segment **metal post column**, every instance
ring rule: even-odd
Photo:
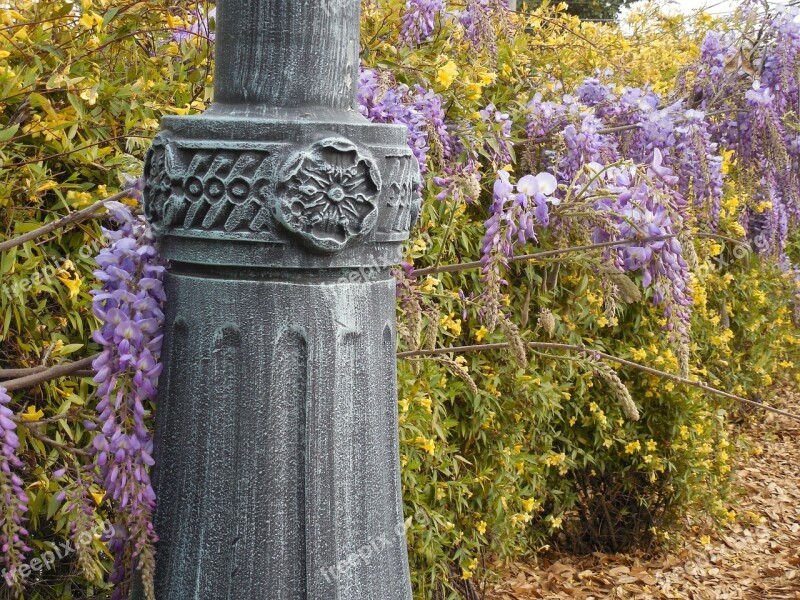
[[[398,454],[395,337],[395,283],[388,269],[401,260],[400,248],[418,214],[419,168],[406,143],[405,127],[369,123],[355,110],[360,8],[359,0],[218,0],[214,104],[202,116],[166,116],[146,160],[145,210],[168,260],[166,327],[155,439],[156,530],[161,539],[157,547],[156,598],[165,600],[411,600],[403,521]]]

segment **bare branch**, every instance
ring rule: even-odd
[[[95,203],[79,211],[72,213],[52,222],[48,223],[41,227],[6,241],[0,242],[0,252],[5,252],[15,247],[48,234],[53,231],[64,227],[75,222],[94,217],[98,211],[104,207],[106,202],[117,201],[130,196],[130,191],[124,190],[110,197]]]
[[[2,385],[7,391],[12,391],[26,388],[34,386],[44,382],[63,377],[76,374],[89,368],[94,360],[100,355],[97,354],[69,363],[57,365],[35,373],[3,382]]]
[[[688,379],[599,351],[578,345],[544,342],[527,342],[526,345],[532,348],[561,350],[580,353],[591,358],[602,359],[618,363],[653,375],[698,388],[713,394],[721,396],[796,420],[800,422],[800,416],[744,398],[710,386],[704,383]],[[510,347],[509,342],[465,346],[437,348],[432,350],[416,350],[397,353],[398,358],[409,358],[420,356],[491,350],[506,349]]]

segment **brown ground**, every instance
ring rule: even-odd
[[[612,599],[800,600],[800,422],[764,412],[762,418],[755,414],[754,423],[745,427],[745,433],[757,451],[741,459],[736,478],[741,494],[735,500],[735,510],[742,519],[720,531],[690,529],[685,533],[686,541],[680,549],[656,559],[637,558],[633,555],[611,555],[599,553],[586,557],[556,555],[542,558],[535,564],[515,564],[508,568],[505,582],[486,594],[487,600],[569,599],[588,600]],[[782,403],[784,410],[800,415],[800,394],[786,394]]]

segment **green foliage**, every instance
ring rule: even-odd
[[[171,29],[181,27],[190,7],[105,0],[92,3],[17,1],[0,13],[0,240],[18,236],[117,192],[127,179],[140,176],[143,154],[163,114],[203,109],[211,66],[207,45],[201,40],[173,41]],[[73,360],[98,352],[90,333],[95,324],[89,291],[95,287],[93,258],[105,243],[100,230],[101,220],[80,222],[4,252],[0,264],[0,368],[27,368]],[[14,393],[12,409],[26,419],[19,429],[26,489],[30,498],[31,558],[57,544],[77,540],[76,524],[88,525],[77,506],[57,501],[60,490],[77,490],[79,482],[92,480],[83,467],[90,459],[71,450],[89,446],[92,435],[84,423],[95,420],[92,380],[73,376]],[[102,582],[110,564],[106,546],[96,535],[89,545],[28,578],[28,599],[93,597],[109,586]],[[112,509],[96,484],[90,487],[98,506],[93,520],[98,531]],[[52,472],[66,466],[68,472],[56,481]]]
[[[619,383],[586,355],[537,348],[520,357],[520,342],[554,342],[583,345],[678,375],[679,359],[647,294],[613,297],[598,253],[581,253],[511,266],[504,308],[510,320],[491,334],[481,323],[473,294],[481,292],[480,270],[442,274],[419,281],[420,307],[399,307],[400,350],[509,341],[517,348],[401,360],[399,368],[402,459],[408,537],[417,599],[453,597],[495,557],[530,556],[549,546],[573,550],[619,550],[668,540],[688,512],[731,519],[726,494],[733,451],[727,416],[731,406],[693,388],[625,367],[617,370],[643,417],[634,422],[624,414]],[[176,42],[171,33],[192,23],[191,9],[169,1],[142,3],[102,0],[80,4],[15,0],[14,9],[2,9],[0,49],[0,238],[14,237],[116,192],[128,178],[140,175],[142,158],[162,114],[200,112],[209,100],[210,54],[202,37]],[[417,49],[397,44],[404,1],[391,0],[364,10],[361,58],[368,67],[382,69],[399,82],[433,89],[444,96],[448,119],[476,132],[462,141],[481,156],[482,196],[474,205],[454,196],[436,201],[437,188],[428,180],[421,222],[406,250],[417,268],[478,259],[495,170],[506,168],[518,175],[528,172],[523,109],[533,92],[566,89],[598,67],[614,64],[619,83],[650,84],[659,92],[668,92],[683,63],[694,54],[707,21],[677,22],[666,17],[634,19],[634,36],[625,37],[616,28],[584,23],[549,6],[497,26],[498,54],[475,51],[453,28]],[[773,266],[713,240],[696,240],[695,299],[690,375],[745,396],[761,395],[782,376],[797,378],[800,338],[791,325],[791,283]],[[89,290],[94,287],[92,257],[103,243],[98,222],[89,220],[15,248],[0,258],[1,368],[25,368],[94,354]],[[80,515],[59,505],[57,494],[84,478],[87,458],[73,450],[88,445],[94,402],[91,380],[72,376],[14,393],[12,409],[26,421],[21,436],[25,486],[31,496],[30,529],[34,551],[71,537]],[[86,551],[41,574],[26,596],[32,599],[89,598],[109,588],[102,580],[110,558],[97,538]],[[512,165],[492,164],[493,133],[475,114],[491,102],[512,114],[515,161]],[[722,233],[741,240],[735,221],[746,191],[729,188]],[[114,512],[97,487],[96,525]],[[579,240],[542,238],[540,249],[562,248]],[[439,175],[445,168],[433,145],[429,169]],[[69,469],[62,479],[52,477],[60,465]],[[628,291],[640,282],[616,282]],[[800,256],[798,240],[789,251]]]

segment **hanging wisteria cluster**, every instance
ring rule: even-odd
[[[493,200],[489,210],[490,215],[485,224],[486,231],[481,246],[482,282],[484,286],[482,316],[490,329],[494,329],[501,310],[500,297],[502,287],[507,285],[502,269],[508,265],[508,259],[514,256],[516,246],[522,246],[530,241],[537,242],[536,227],[546,227],[549,223],[549,204],[556,205],[561,201],[554,197],[557,187],[556,177],[548,173],[541,173],[535,176],[525,174],[516,184],[512,184],[508,171],[500,171],[493,187]]]
[[[111,581],[116,584],[114,599],[127,597],[128,566],[135,563],[142,574],[149,600],[152,600],[152,580],[154,564],[154,544],[157,539],[151,522],[156,498],[147,472],[152,463],[152,440],[145,419],[151,404],[156,398],[157,383],[161,368],[159,357],[161,352],[164,296],[162,281],[164,266],[153,245],[154,236],[141,218],[133,216],[124,205],[118,204],[110,207],[120,228],[104,231],[112,243],[97,256],[98,269],[95,273],[103,287],[94,294],[93,311],[103,325],[93,333],[93,339],[104,349],[92,365],[97,369],[99,430],[93,441],[96,462],[103,487],[123,518],[117,523],[107,542],[115,557],[115,568]]]
[[[581,235],[594,243],[633,240],[607,250],[607,261],[621,274],[636,276],[666,317],[665,328],[685,347],[692,301],[689,268],[679,236],[690,228],[712,234],[719,225],[724,184],[723,149],[735,149],[739,168],[752,179],[755,199],[741,220],[761,251],[782,255],[789,223],[800,216],[800,126],[793,111],[800,101],[796,77],[800,32],[789,12],[772,20],[773,33],[755,65],[746,64],[732,39],[713,32],[705,41],[690,85],[679,98],[665,99],[645,88],[612,86],[612,73],[598,72],[570,93],[532,94],[520,121],[512,107],[485,104],[471,130],[465,122],[448,119],[444,96],[425,86],[400,84],[389,71],[361,69],[357,100],[360,113],[373,122],[403,124],[408,130],[408,144],[433,185],[436,200],[480,204],[483,180],[493,181],[480,251],[483,292],[478,300],[479,316],[490,330],[503,319],[501,298],[510,259],[546,235]],[[155,534],[151,523],[155,499],[147,469],[152,463],[152,443],[145,419],[156,396],[163,315],[162,266],[146,224],[121,205],[111,205],[120,228],[106,232],[112,244],[96,258],[102,289],[95,294],[94,312],[103,325],[93,337],[103,350],[97,361],[99,427],[93,445],[100,481],[121,517],[107,541],[115,557],[114,583],[128,582],[127,566],[136,561],[147,585],[152,575]],[[495,53],[504,9],[501,0],[467,0],[461,10],[447,14],[442,0],[407,0],[402,23],[402,42],[411,47],[430,41],[440,21],[451,19],[477,51]],[[27,497],[14,473],[17,443],[6,393],[0,394],[0,423],[4,439],[0,484],[7,499],[1,534],[6,563],[13,567],[28,550],[23,541]],[[418,312],[413,267],[407,264],[399,299]],[[126,585],[117,585],[115,599],[127,594]]]
[[[698,110],[710,115],[712,139],[736,152],[738,170],[750,183],[754,201],[748,205],[742,221],[756,249],[763,253],[781,257],[785,251],[788,229],[800,216],[800,130],[797,110],[800,100],[798,68],[800,64],[800,23],[796,22],[797,10],[792,8],[783,9],[765,17],[757,14],[763,7],[750,3],[743,8],[741,23],[745,26],[743,31],[710,32],[703,42],[699,59],[694,68],[694,80],[687,93]]]
[[[21,592],[24,580],[19,575],[19,570],[25,559],[25,554],[31,550],[24,541],[28,533],[25,527],[29,498],[24,489],[22,481],[15,470],[22,468],[22,464],[16,453],[19,447],[19,441],[14,420],[14,414],[8,406],[11,399],[4,387],[0,386],[0,434],[3,438],[0,442],[0,493],[2,493],[2,513],[0,513],[0,552],[4,566],[2,573],[5,584],[17,594]]]
[[[407,0],[405,11],[402,21],[401,41],[409,45],[416,45],[428,40],[431,36],[434,30],[436,19],[445,8],[443,0]]]

